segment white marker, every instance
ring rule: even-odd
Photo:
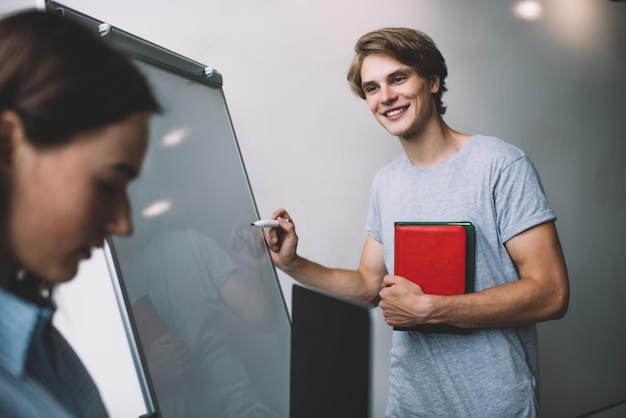
[[[259,221],[252,222],[251,225],[254,226],[262,228],[275,228],[279,227],[279,223],[278,220],[257,220]],[[287,222],[292,222],[288,219],[286,219]]]

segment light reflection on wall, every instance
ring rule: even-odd
[[[607,31],[602,30],[602,24],[603,20],[602,11],[602,6],[598,0],[552,0],[546,3],[546,15],[549,15],[550,21],[549,27],[555,31],[555,36],[562,41],[564,45],[572,49],[582,51],[590,51],[603,41],[602,37],[607,35]]]
[[[144,208],[142,212],[143,217],[147,218],[151,218],[162,215],[164,213],[170,210],[171,206],[171,200],[160,200],[152,203]]]
[[[540,2],[536,0],[522,0],[515,4],[513,11],[516,16],[522,19],[527,20],[534,20],[538,19],[542,16],[543,12],[543,8]]]
[[[165,134],[162,139],[161,143],[163,147],[172,147],[180,145],[191,133],[191,129],[187,127],[181,128],[174,129]]]
[[[563,46],[575,51],[588,52],[598,45],[603,43],[606,32],[602,30],[603,14],[603,7],[599,4],[599,0],[517,0],[512,9],[513,15],[517,18],[528,21],[535,21],[543,18],[547,23],[546,27],[553,32],[554,38]]]

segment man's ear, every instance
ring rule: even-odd
[[[440,85],[440,77],[437,75],[433,75],[431,78],[431,93],[436,93],[439,91]]]
[[[22,119],[14,110],[2,110],[0,113],[0,164],[4,167],[8,168],[11,163],[12,157],[18,145],[26,141],[26,136],[24,124]]]

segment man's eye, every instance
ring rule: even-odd
[[[375,86],[369,85],[371,86],[366,86],[364,89],[365,93],[372,93],[376,91],[377,89],[377,87]]]
[[[401,83],[407,78],[404,76],[398,76],[393,79],[394,83],[399,84],[397,83]]]

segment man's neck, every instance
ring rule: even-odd
[[[426,169],[435,167],[443,163],[459,151],[469,140],[471,136],[455,131],[446,125],[444,121],[437,114],[437,118],[432,120],[419,132],[407,138],[399,137],[400,142],[412,165],[416,167]]]

